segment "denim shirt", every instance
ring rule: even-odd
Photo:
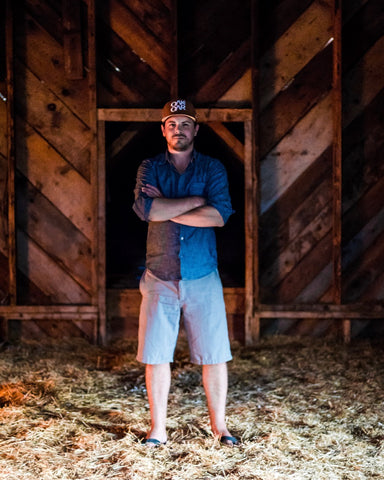
[[[198,152],[194,151],[192,160],[185,171],[181,175],[168,159],[168,152],[160,154],[153,158],[144,160],[138,168],[135,191],[135,201],[133,205],[133,211],[143,220],[149,222],[147,240],[146,266],[154,275],[163,280],[188,280],[200,278],[214,271],[217,267],[216,237],[213,227],[194,227],[178,224],[171,221],[153,222],[148,220],[153,199],[142,192],[142,187],[147,184],[157,187],[166,198],[182,198],[190,196],[202,196],[207,200],[206,204],[214,207],[219,212],[225,224],[233,212],[229,194],[226,170],[220,161]]]

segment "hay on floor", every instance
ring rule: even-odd
[[[123,342],[109,348],[100,348],[80,342],[76,344],[5,346],[0,354],[0,480],[107,479],[226,479],[281,480],[294,479],[339,480],[382,479],[384,470],[384,366],[383,343],[357,340],[348,346],[333,341],[274,337],[262,341],[254,348],[233,347],[234,360],[229,363],[229,386],[227,418],[231,432],[242,440],[241,446],[233,449],[221,446],[210,431],[200,369],[188,363],[188,350],[181,345],[172,368],[172,386],[169,401],[168,444],[156,449],[147,449],[140,444],[148,428],[149,416],[144,379],[144,367],[135,361],[135,342]]]

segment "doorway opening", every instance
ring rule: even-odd
[[[111,289],[137,289],[141,275],[145,267],[145,251],[147,224],[139,219],[132,210],[133,196],[137,170],[142,160],[165,150],[166,145],[158,122],[135,122],[111,121],[105,123],[106,191],[106,288]],[[236,157],[226,143],[206,123],[201,123],[195,144],[196,150],[221,160],[227,170],[232,205],[235,212],[224,227],[216,229],[219,269],[224,287],[245,287],[245,244],[244,221],[244,161]],[[244,122],[225,122],[224,126],[240,143],[244,145]]]

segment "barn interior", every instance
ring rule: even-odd
[[[382,478],[384,440],[383,407],[384,267],[384,161],[384,3],[380,0],[146,0],[3,0],[0,9],[0,480],[147,479],[360,480]],[[210,433],[200,375],[190,364],[182,336],[173,367],[169,423],[169,445],[148,453],[140,445],[149,422],[143,367],[135,360],[140,294],[137,284],[145,265],[146,225],[131,211],[136,172],[140,162],[166,148],[160,129],[161,108],[169,98],[189,98],[197,109],[200,128],[195,148],[221,160],[227,169],[235,213],[217,234],[218,254],[234,360],[229,367],[228,424],[241,441],[239,449],[223,450]]]
[[[0,313],[2,338],[80,337],[105,344],[123,335],[135,335],[140,297],[136,286],[144,264],[146,225],[137,220],[131,210],[136,169],[141,160],[165,148],[159,129],[159,111],[168,98],[183,96],[195,102],[201,125],[198,148],[221,159],[229,172],[231,193],[236,212],[226,227],[218,232],[219,266],[222,272],[231,338],[251,345],[267,334],[310,335],[341,335],[347,341],[354,336],[382,334],[384,282],[383,269],[383,172],[380,152],[383,141],[383,8],[377,0],[321,1],[305,0],[179,2],[175,0],[131,1],[35,1],[3,2],[1,20],[0,182],[2,205],[0,240],[1,298]]]

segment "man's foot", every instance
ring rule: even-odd
[[[151,430],[147,432],[146,439],[144,442],[144,444],[151,447],[156,446],[165,445],[167,442],[167,436],[166,432],[162,429],[152,428]]]
[[[155,448],[166,444],[166,442],[161,442],[160,440],[153,438],[148,438],[144,441],[144,445],[147,447],[151,448]]]
[[[222,435],[220,438],[220,442],[224,445],[232,447],[237,446],[239,445],[239,441],[234,437],[230,435]]]

